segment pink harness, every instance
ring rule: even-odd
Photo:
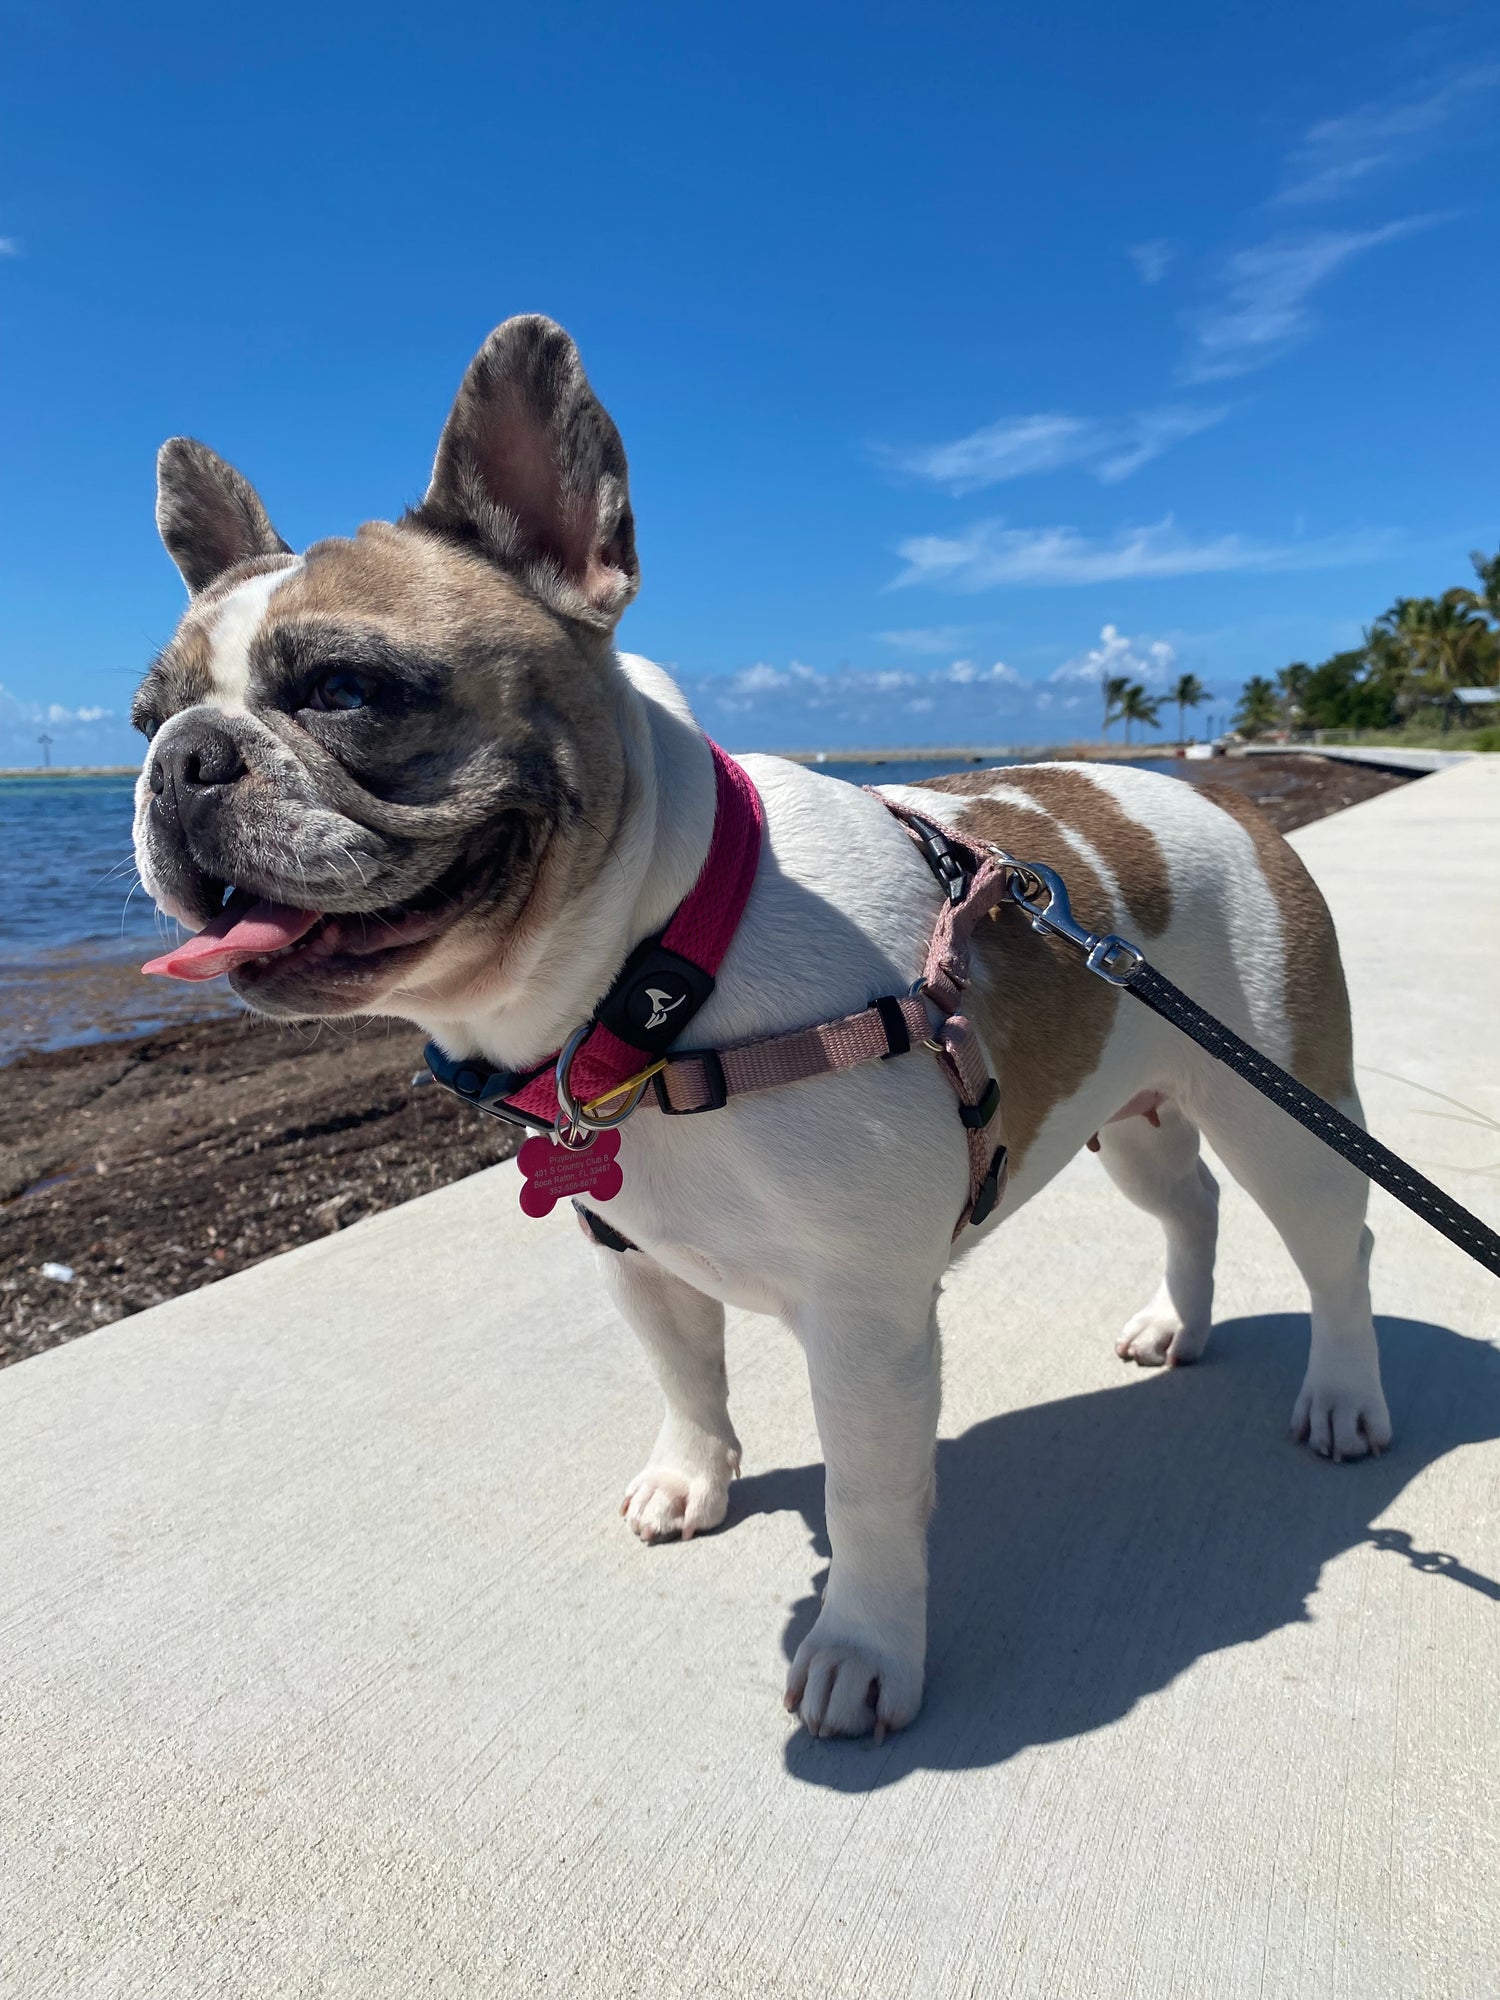
[[[970,1190],[953,1235],[989,1216],[1005,1190],[1006,1151],[1001,1135],[999,1090],[971,1024],[958,1010],[970,971],[970,939],[977,922],[1006,899],[1006,868],[934,821],[873,793],[905,826],[945,891],[921,977],[907,995],[876,997],[865,1009],[842,1018],[716,1050],[670,1047],[707,998],[743,914],[758,863],[763,829],[762,803],[746,771],[711,742],[716,779],[716,815],[709,850],[697,880],[663,932],[636,948],[593,1016],[562,1049],[529,1072],[505,1072],[477,1059],[453,1060],[431,1043],[426,1057],[436,1081],[495,1116],[553,1131],[522,1148],[523,1208],[545,1214],[563,1194],[584,1193],[605,1201],[620,1190],[617,1127],[653,1093],[656,1106],[668,1117],[719,1111],[733,1099],[925,1048],[934,1055],[954,1092],[968,1152]]]

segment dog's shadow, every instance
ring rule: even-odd
[[[1379,1322],[1384,1379],[1398,1437],[1382,1459],[1332,1466],[1287,1440],[1287,1420],[1307,1356],[1307,1319],[1285,1314],[1220,1324],[1200,1365],[1001,1415],[937,1446],[938,1502],[932,1525],[929,1672],[923,1715],[879,1750],[789,1737],[787,1768],[806,1782],[844,1791],[876,1790],[919,1768],[953,1769],[997,1765],[1028,1746],[1087,1733],[1119,1719],[1203,1655],[1248,1642],[1305,1617],[1325,1562],[1366,1543],[1489,1601],[1500,1640],[1500,1584],[1441,1549],[1418,1548],[1399,1524],[1373,1526],[1421,1469],[1457,1446],[1500,1437],[1500,1350],[1442,1327],[1388,1317]],[[733,1488],[728,1525],[757,1513],[800,1512],[825,1567],[791,1613],[783,1641],[789,1658],[814,1620],[828,1560],[821,1465],[747,1476]]]

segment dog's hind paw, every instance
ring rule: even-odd
[[[721,1524],[727,1511],[729,1485],[740,1469],[740,1448],[707,1434],[672,1425],[669,1420],[647,1465],[628,1486],[620,1510],[634,1534],[645,1542],[676,1538],[686,1541]]]

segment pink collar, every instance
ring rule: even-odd
[[[641,943],[631,954],[587,1024],[571,1039],[567,1078],[576,1103],[594,1103],[662,1057],[707,1000],[748,901],[760,856],[764,812],[754,784],[742,767],[710,739],[716,784],[716,810],[710,845],[699,876],[663,931]],[[478,1059],[454,1060],[430,1043],[425,1057],[437,1081],[486,1109],[534,1126],[554,1126],[559,1113],[556,1071],[561,1050],[528,1072],[504,1072]],[[599,1109],[608,1118],[626,1101],[622,1098]]]

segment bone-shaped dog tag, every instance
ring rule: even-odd
[[[623,1187],[623,1173],[617,1160],[620,1132],[612,1129],[599,1132],[590,1146],[581,1150],[565,1146],[546,1133],[532,1137],[521,1146],[517,1160],[523,1177],[519,1200],[523,1212],[536,1219],[547,1215],[559,1200],[575,1194],[586,1194],[601,1202],[614,1198]]]

